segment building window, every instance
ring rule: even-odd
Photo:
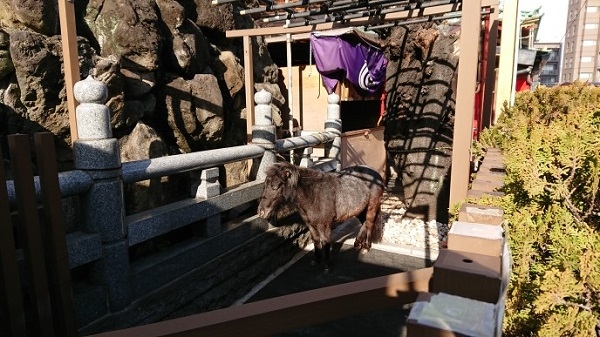
[[[549,85],[555,84],[557,81],[556,82],[556,77],[552,76],[548,76],[550,77],[544,77],[540,79],[540,81],[542,84]]]
[[[589,56],[582,56],[580,60],[581,63],[588,63],[593,62],[593,57]]]
[[[596,40],[583,40],[583,41],[582,45],[585,46],[595,46],[596,44]]]
[[[542,74],[553,74],[556,70],[556,68],[554,64],[546,64],[542,69]]]
[[[589,13],[593,13],[598,11],[598,7],[596,6],[587,6],[586,11]]]
[[[580,73],[579,74],[579,79],[582,80],[586,80],[591,78],[592,77],[592,73],[586,72],[582,72]]]
[[[598,23],[587,23],[584,25],[584,29],[589,30],[594,30],[598,29],[599,26]]]

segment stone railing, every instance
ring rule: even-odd
[[[75,97],[80,103],[76,111],[79,139],[73,143],[75,170],[59,173],[60,190],[63,198],[78,196],[82,212],[77,231],[68,234],[67,239],[70,265],[72,269],[82,267],[86,270],[86,278],[94,287],[75,300],[86,308],[77,308],[89,312],[83,321],[89,322],[101,316],[124,309],[144,294],[164,285],[160,281],[169,282],[163,277],[146,277],[149,270],[165,263],[165,256],[145,261],[143,266],[130,265],[129,249],[133,246],[191,224],[202,222],[200,231],[205,238],[223,234],[228,229],[222,229],[220,214],[256,199],[261,195],[265,169],[277,160],[276,153],[303,149],[302,165],[318,167],[323,170],[338,169],[340,161],[341,127],[339,96],[330,94],[324,133],[278,140],[272,120],[271,94],[263,90],[255,94],[256,108],[256,123],[252,131],[252,141],[248,145],[121,163],[118,142],[112,135],[109,110],[105,104],[108,95],[106,85],[90,77],[76,84],[74,89]],[[130,215],[125,214],[124,184],[187,172],[195,178],[191,198]],[[218,166],[242,160],[253,160],[258,169],[255,180],[231,189],[222,188],[218,181],[219,173]],[[311,156],[312,146],[326,144],[327,154],[315,164]],[[9,199],[13,206],[16,201],[14,181],[6,181]],[[170,271],[169,280],[190,271],[192,265]],[[35,177],[36,194],[40,195],[39,178]],[[100,300],[93,304],[92,297]],[[234,245],[238,240],[229,240]]]

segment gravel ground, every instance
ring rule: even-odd
[[[408,218],[404,216],[406,209],[404,203],[396,196],[392,194],[386,193],[382,204],[382,220],[384,224],[383,244],[387,243],[424,249],[440,250],[439,248],[445,247],[447,242],[448,225],[433,220],[426,222],[420,219]]]

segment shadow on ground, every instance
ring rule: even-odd
[[[395,273],[429,267],[431,263],[421,258],[416,258],[382,250],[374,249],[365,254],[361,254],[352,247],[353,239],[348,239],[345,245],[339,242],[334,245],[333,259],[335,264],[334,269],[328,272],[324,272],[321,266],[311,266],[312,252],[308,253],[301,258],[250,298],[247,302],[251,302],[284,295],[360,280],[388,275]],[[411,306],[399,305],[397,306],[336,320],[326,323],[305,327],[278,335],[282,337],[303,336],[363,336],[368,337],[405,336],[405,323]],[[348,305],[360,305],[360,303],[348,303]]]

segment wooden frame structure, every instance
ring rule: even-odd
[[[401,25],[413,22],[420,19],[452,13],[461,13],[461,24],[460,55],[458,73],[451,177],[450,192],[450,205],[455,204],[466,197],[469,183],[473,118],[478,66],[480,51],[481,14],[483,9],[488,9],[491,20],[487,50],[492,49],[495,53],[497,37],[497,30],[493,32],[492,27],[497,27],[499,0],[457,0],[409,1],[381,1],[390,12],[383,15],[372,13],[365,7],[364,12],[351,18],[343,18],[338,21],[328,22],[318,22],[318,20],[305,20],[305,25],[290,24],[289,19],[283,27],[268,27],[227,31],[226,36],[230,38],[243,38],[244,54],[244,67],[246,71],[246,93],[247,127],[249,131],[254,123],[253,112],[254,82],[252,76],[253,63],[251,37],[268,36],[272,39],[278,37],[290,41],[303,38],[311,32],[358,26],[375,27]],[[483,115],[493,116],[491,109],[495,106],[492,102],[495,98],[503,103],[507,95],[493,95],[495,87],[495,78],[486,76],[487,82],[484,87],[486,91],[482,105],[486,110]],[[281,7],[286,8],[294,5],[299,6],[306,2],[291,2],[278,6],[268,7],[261,11],[275,10]],[[495,62],[487,62],[486,74],[493,74],[496,67]],[[213,0],[214,4],[231,2],[234,0]],[[510,36],[502,40],[503,43],[511,43]],[[307,3],[321,2],[319,0]],[[254,13],[248,10],[248,14]],[[511,90],[509,85],[508,94]]]
[[[386,8],[378,11],[364,10],[355,14],[333,22],[306,21],[304,25],[289,25],[288,20],[283,27],[272,27],[227,31],[226,36],[231,38],[242,37],[243,41],[245,78],[247,82],[246,89],[246,102],[247,130],[251,130],[254,120],[254,95],[252,37],[261,36],[285,36],[289,41],[293,41],[295,35],[308,33],[312,31],[358,26],[373,27],[388,25],[406,24],[415,19],[454,12],[462,12],[461,31],[463,32],[460,44],[461,51],[457,91],[455,135],[453,150],[452,169],[450,193],[450,204],[454,204],[466,196],[469,176],[470,135],[471,123],[473,119],[473,103],[475,95],[476,62],[479,51],[479,37],[475,37],[475,33],[480,31],[480,14],[482,8],[490,8],[491,23],[489,29],[490,37],[488,46],[492,46],[495,52],[498,22],[499,0],[456,0],[408,1],[372,0],[370,4],[378,4]],[[518,8],[518,0],[507,0],[503,26],[505,30],[501,43],[503,52],[500,57],[498,76],[498,86],[491,82],[495,67],[495,62],[487,62],[485,93],[483,103],[483,116],[489,116],[490,123],[495,123],[505,101],[511,104],[514,86],[515,50]],[[73,85],[79,78],[75,24],[74,5],[72,0],[60,0],[58,3],[65,64],[65,77],[72,142],[78,138],[75,111],[76,104],[72,92]],[[280,9],[325,2],[321,0],[286,2]],[[237,0],[213,0],[214,4],[229,3]],[[369,7],[368,1],[362,3]],[[354,2],[348,0],[340,2]]]
[[[473,116],[473,103],[475,94],[477,59],[479,51],[479,37],[474,34],[480,31],[480,14],[482,8],[490,8],[491,23],[489,45],[495,50],[496,41],[499,0],[457,0],[407,1],[373,0],[370,4],[379,4],[387,10],[374,11],[366,9],[353,15],[332,22],[305,21],[305,25],[289,25],[289,19],[283,27],[270,27],[228,31],[225,36],[232,38],[243,37],[244,65],[246,84],[246,102],[247,130],[251,130],[254,123],[254,95],[252,37],[261,36],[283,36],[292,42],[295,35],[308,33],[314,31],[356,26],[377,27],[383,25],[399,25],[409,23],[415,19],[455,12],[462,12],[461,30],[462,34],[460,45],[461,49],[456,107],[456,112],[450,193],[450,205],[466,197],[469,177],[471,139],[470,138]],[[502,50],[506,50],[501,56],[497,91],[490,75],[494,72],[496,62],[487,62],[487,80],[483,104],[484,115],[491,116],[491,122],[495,122],[505,101],[511,104],[514,87],[514,49],[516,38],[516,18],[519,0],[507,0],[505,6],[509,9],[505,16],[508,20],[503,25],[506,31],[502,38]],[[77,139],[75,109],[76,103],[72,95],[72,88],[79,76],[75,27],[74,22],[74,6],[72,0],[59,0],[59,7],[61,28],[65,61],[65,73],[72,141]],[[322,2],[322,0],[288,2],[279,6],[283,9]],[[213,0],[214,4],[229,3],[237,0]],[[369,7],[368,1],[362,3]],[[253,14],[250,10],[245,14]],[[492,113],[495,107],[496,114]],[[354,2],[350,0],[341,2]]]

